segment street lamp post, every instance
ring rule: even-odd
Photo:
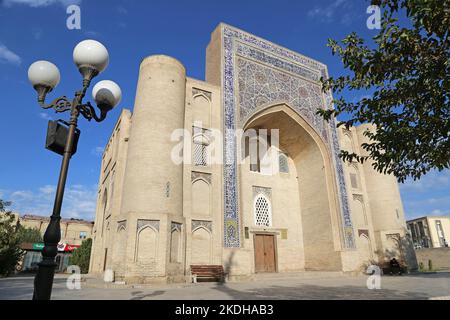
[[[33,300],[50,300],[56,264],[57,246],[61,238],[60,229],[61,210],[68,169],[73,152],[75,140],[75,134],[77,130],[78,118],[80,114],[89,121],[94,120],[101,123],[106,117],[107,113],[121,101],[121,88],[115,83],[108,80],[101,81],[94,86],[92,93],[95,101],[100,111],[100,115],[97,115],[94,108],[89,102],[83,103],[84,98],[93,78],[103,71],[109,63],[109,55],[107,49],[99,42],[92,40],[86,40],[79,43],[74,49],[73,58],[83,78],[82,89],[76,92],[71,102],[66,96],[61,96],[49,104],[45,103],[46,95],[56,87],[60,80],[60,74],[58,68],[49,61],[37,61],[30,66],[28,73],[29,80],[38,94],[38,102],[43,109],[54,109],[55,113],[70,112],[69,125],[55,198],[53,210],[49,224],[44,235],[44,241],[45,245],[42,254],[43,258],[39,265],[38,271],[35,277]]]

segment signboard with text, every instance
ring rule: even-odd
[[[75,245],[63,243],[59,243],[57,247],[58,248],[58,252],[72,252],[81,246],[78,245]],[[44,247],[44,244],[42,243],[33,243],[32,246],[32,250],[42,251]]]

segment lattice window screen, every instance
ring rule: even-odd
[[[269,227],[271,224],[271,209],[269,201],[268,201],[264,196],[260,195],[256,198],[254,211],[255,217],[255,224],[258,226],[265,226]]]
[[[286,155],[282,153],[280,153],[279,156],[279,171],[282,173],[289,173],[289,170],[288,159]]]
[[[208,154],[207,156],[208,145],[204,144],[205,143],[194,142],[193,147],[193,153],[194,165],[199,166],[207,166],[208,164]]]

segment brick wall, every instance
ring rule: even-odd
[[[420,249],[415,251],[418,263],[420,264],[422,262],[425,270],[428,270],[428,261],[431,260],[432,264],[434,270],[450,270],[450,248],[428,248],[424,249]]]

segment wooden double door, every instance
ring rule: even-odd
[[[276,253],[275,236],[268,234],[255,234],[254,237],[255,264],[255,273],[270,272],[277,272],[276,263]]]

